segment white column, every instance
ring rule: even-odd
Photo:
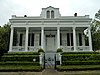
[[[76,27],[73,27],[73,39],[74,45],[73,43],[74,47],[74,51],[76,51],[76,29],[75,31]]]
[[[90,28],[89,26],[88,31],[89,43],[90,51],[92,51],[92,44],[91,33]]]
[[[28,35],[29,29],[30,28],[26,27],[26,33],[25,44],[25,50],[27,53],[28,49]]]
[[[13,35],[14,29],[15,28],[11,27],[10,39],[10,44],[9,49],[10,53],[12,51],[13,41]]]
[[[83,33],[82,36],[82,46],[85,46],[85,39]]]
[[[41,27],[41,48],[44,49],[44,27]]]
[[[60,48],[60,27],[57,27],[57,48]]]

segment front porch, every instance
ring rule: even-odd
[[[9,52],[34,52],[38,51],[39,48],[41,48],[46,52],[56,52],[58,48],[60,48],[64,51],[62,52],[87,52],[92,51],[91,40],[91,36],[90,29],[88,27],[89,31],[88,29],[88,36],[89,34],[90,36],[87,37],[87,40],[86,37],[84,34],[84,30],[88,28],[86,27],[30,27],[26,28],[24,27],[20,28],[16,27],[14,28],[12,28],[11,31],[10,46]]]

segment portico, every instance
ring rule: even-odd
[[[9,52],[28,52],[32,51],[32,52],[36,51],[40,48],[44,49],[45,52],[56,52],[57,49],[61,47],[64,52],[79,52],[84,51],[89,52],[87,51],[92,51],[91,30],[90,32],[90,20],[91,20],[87,15],[85,16],[81,16],[77,17],[73,16],[64,17],[60,15],[58,11],[59,11],[58,8],[54,8],[50,6],[51,7],[45,8],[43,8],[42,11],[41,15],[38,17],[30,17],[26,16],[24,17],[13,15],[11,20],[10,18],[11,26],[11,30],[10,41]],[[48,13],[48,10],[52,10],[56,13],[51,12],[55,15],[52,15],[52,18],[48,18],[49,17],[47,14],[47,17],[45,16],[46,14],[46,10]],[[84,30],[88,29],[88,36],[86,41],[86,35],[84,34]],[[43,14],[44,12],[45,14]]]

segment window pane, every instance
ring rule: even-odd
[[[50,11],[47,11],[47,18],[50,18]]]
[[[54,11],[51,11],[51,18],[54,18]]]
[[[68,32],[67,35],[67,46],[70,46],[70,37]]]

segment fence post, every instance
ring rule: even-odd
[[[43,66],[45,70],[45,52],[44,54],[44,65]]]
[[[56,68],[56,53],[55,55],[55,70]]]

